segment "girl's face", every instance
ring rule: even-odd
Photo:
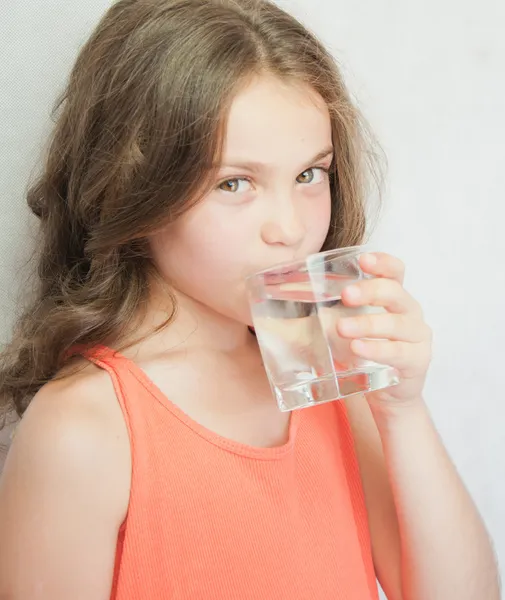
[[[214,187],[206,197],[176,222],[151,238],[152,257],[159,271],[178,295],[190,299],[223,316],[250,324],[244,280],[247,275],[281,262],[302,258],[321,249],[329,229],[331,210],[330,187],[327,171],[332,163],[333,153],[331,125],[328,110],[322,99],[309,89],[290,87],[272,78],[262,78],[256,80],[235,97],[229,114],[222,162]]]

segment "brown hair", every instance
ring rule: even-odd
[[[121,344],[145,300],[150,265],[146,236],[180,216],[204,191],[213,176],[210,166],[220,154],[227,111],[236,91],[255,75],[270,74],[292,83],[309,85],[325,100],[330,110],[336,154],[331,180],[333,204],[332,222],[325,249],[361,243],[365,232],[365,188],[374,158],[361,116],[350,98],[333,57],[301,23],[268,0],[119,0],[109,9],[78,56],[65,92],[55,108],[59,113],[42,174],[28,192],[28,205],[40,221],[35,299],[20,318],[11,343],[2,351],[0,369],[0,413],[15,410],[21,416],[34,394],[66,364],[72,347],[88,347],[111,340]]]

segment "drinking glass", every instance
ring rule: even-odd
[[[367,250],[362,245],[309,255],[305,260],[278,265],[248,277],[247,284],[253,324],[269,380],[280,411],[289,411],[343,398],[355,394],[382,389],[398,383],[398,376],[393,368],[358,357],[351,352],[349,340],[341,337],[337,331],[338,320],[345,317],[384,312],[382,307],[345,307],[341,300],[342,290],[348,285],[374,277],[363,272],[359,264],[359,256]]]

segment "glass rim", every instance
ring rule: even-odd
[[[249,282],[264,275],[277,273],[279,270],[291,267],[304,265],[310,268],[310,264],[315,260],[332,255],[339,256],[356,253],[360,254],[370,252],[368,243],[340,248],[332,249],[326,251],[308,254],[305,258],[281,262],[251,274],[246,277],[244,281]]]

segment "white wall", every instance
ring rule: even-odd
[[[505,240],[504,176],[505,146],[505,3],[501,0],[426,0],[417,3],[398,0],[285,0],[280,3],[298,13],[329,43],[342,62],[349,81],[380,138],[389,158],[389,184],[384,215],[375,237],[377,245],[402,257],[408,265],[408,287],[422,302],[436,336],[435,355],[426,395],[437,425],[494,538],[502,567],[505,563],[505,395],[501,369],[505,358],[504,274]],[[3,0],[0,10],[0,288],[0,339],[7,334],[15,303],[17,287],[16,273],[31,244],[23,193],[50,124],[49,111],[79,47],[110,0],[29,0]]]

